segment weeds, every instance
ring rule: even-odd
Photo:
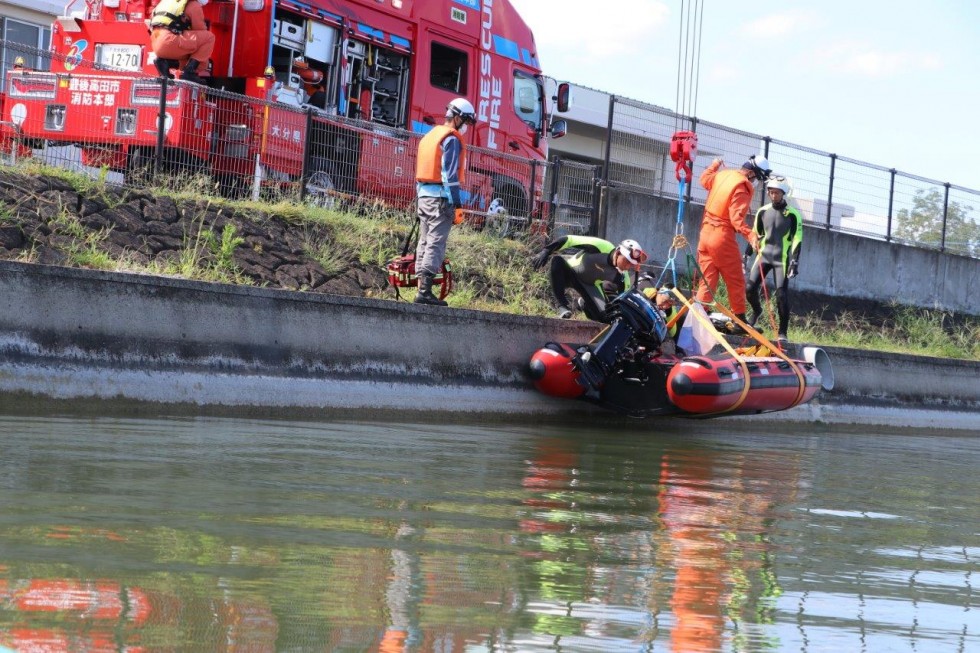
[[[244,239],[235,235],[236,231],[235,225],[229,223],[224,226],[220,240],[215,235],[211,229],[203,230],[204,239],[211,252],[213,259],[212,265],[215,269],[235,276],[239,271],[233,260],[233,253],[236,248],[244,243]]]
[[[215,206],[244,214],[277,217],[298,226],[306,253],[332,275],[340,273],[353,263],[381,267],[400,253],[415,220],[414,212],[377,201],[338,199],[331,208],[299,204],[298,186],[286,185],[277,191],[264,190],[265,199],[276,202],[231,201],[217,196],[218,186],[204,175],[165,176],[164,187],[154,187],[154,193],[201,202],[189,233],[184,234],[184,247],[167,261],[156,260],[144,265],[128,259],[115,259],[103,250],[109,231],[91,231],[66,211],[51,221],[52,229],[76,241],[68,253],[71,265],[107,270],[122,269],[215,282],[251,284],[234,263],[234,251],[245,242],[230,222],[217,234],[204,224],[206,213]],[[554,312],[547,274],[530,269],[529,259],[540,245],[540,238],[522,231],[517,239],[495,237],[466,225],[453,228],[449,246],[455,277],[455,291],[447,298],[451,306],[534,316],[552,316]],[[859,313],[843,311],[828,320],[820,318],[826,310],[810,314],[792,314],[790,325],[792,340],[815,344],[955,358],[980,360],[980,318],[953,316],[947,312],[895,305],[888,320],[874,322]],[[108,176],[91,177],[26,161],[23,168],[68,180],[80,194],[100,196],[108,204],[118,203],[119,193],[109,192]],[[768,315],[775,315],[775,299],[769,296],[760,325],[769,329]],[[17,260],[29,262],[37,261],[36,246],[28,244]],[[722,283],[714,299],[727,304],[727,291]],[[391,292],[370,292],[377,297],[391,298]],[[677,285],[689,288],[690,279],[680,278]],[[0,206],[0,216],[10,213]]]

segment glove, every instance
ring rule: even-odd
[[[534,270],[539,270],[544,267],[544,266],[547,261],[550,254],[549,250],[546,248],[539,251],[536,255],[531,258],[531,265]]]
[[[458,225],[462,223],[464,219],[464,209],[457,207],[454,213],[454,219],[453,224]]]
[[[787,274],[787,278],[791,279],[798,275],[798,261],[791,261],[789,264]]]

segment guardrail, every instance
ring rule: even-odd
[[[777,139],[679,115],[667,109],[611,95],[609,106],[607,140],[601,177],[604,184],[660,196],[677,197],[677,185],[669,150],[672,134],[683,129],[698,133],[698,154],[695,164],[695,175],[717,157],[738,165],[752,154],[761,152],[768,158],[775,172],[788,177],[793,187],[792,200],[802,209],[805,221],[813,226],[980,259],[980,191],[809,148]],[[703,204],[706,193],[696,182],[688,187],[689,199]]]

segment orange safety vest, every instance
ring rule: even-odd
[[[464,182],[464,172],[466,168],[465,155],[465,150],[462,146],[462,135],[455,129],[448,125],[439,125],[432,128],[419,142],[417,155],[416,180],[425,183],[442,183],[442,157],[441,144],[450,134],[458,138],[461,145],[460,149],[458,177],[460,183]]]
[[[729,169],[718,172],[715,176],[705,209],[705,212],[727,220],[731,197],[740,185],[745,185],[750,197],[753,192],[753,186],[746,176],[736,170]]]

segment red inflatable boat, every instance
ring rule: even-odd
[[[684,412],[705,415],[723,413],[757,413],[788,409],[812,399],[821,389],[823,376],[815,363],[797,360],[786,360],[775,357],[734,357],[728,353],[684,358],[672,368],[667,379],[667,393],[670,401]]]
[[[718,337],[719,345],[706,355],[682,356],[671,354],[662,325],[645,297],[629,291],[617,299],[610,325],[589,344],[549,343],[535,353],[530,362],[530,373],[536,388],[549,396],[586,400],[613,411],[636,417],[676,414],[694,417],[761,413],[788,409],[813,399],[821,389],[830,390],[834,385],[834,371],[828,355],[818,347],[803,347],[801,358],[792,358],[760,336],[760,344],[736,349]]]

